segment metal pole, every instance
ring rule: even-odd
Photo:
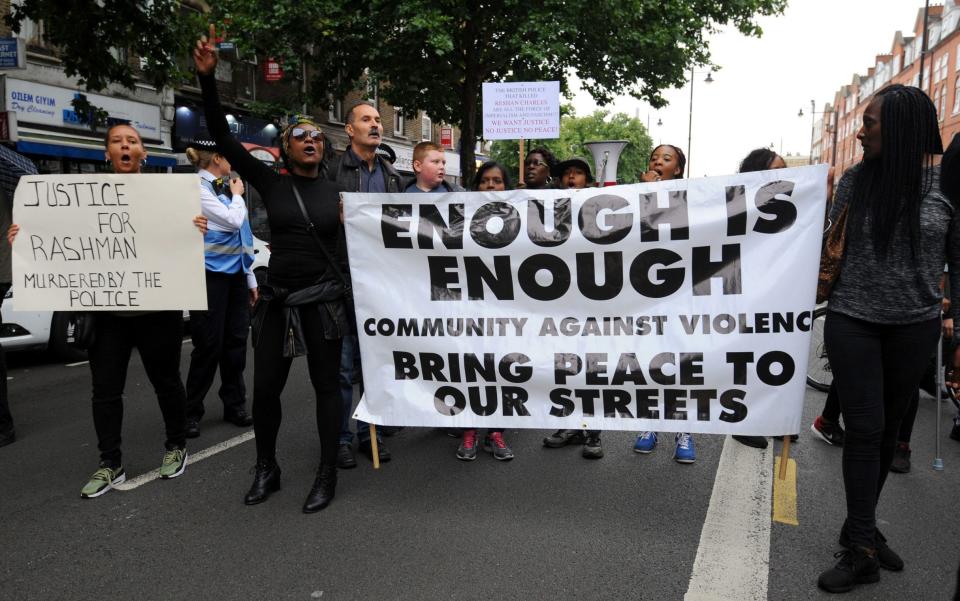
[[[924,69],[925,57],[927,52],[928,38],[928,26],[927,28],[929,9],[929,0],[926,0],[923,21],[924,21],[923,28],[921,56],[919,68],[919,87],[922,91],[924,88]]]
[[[936,399],[937,408],[936,412],[935,451],[935,456],[932,467],[936,471],[942,471],[944,467],[941,450],[941,415],[942,411],[941,394],[944,387],[944,375],[942,361],[943,335],[943,321],[941,316],[941,323],[940,334],[936,354],[937,358]]]
[[[692,176],[691,160],[692,154],[692,116],[693,102],[694,80],[694,69],[691,64],[690,73],[690,98],[688,122],[688,136],[687,155],[686,170],[688,178]]]
[[[815,121],[815,100],[811,100],[811,137],[810,146],[809,165],[813,165],[813,149],[814,143]]]

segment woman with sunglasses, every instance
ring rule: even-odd
[[[321,132],[312,121],[299,118],[285,128],[280,137],[281,154],[290,173],[281,176],[248,153],[230,133],[218,95],[213,75],[218,59],[213,43],[214,27],[210,25],[210,36],[198,39],[193,55],[203,95],[207,126],[219,149],[238,173],[258,191],[267,210],[271,233],[271,262],[268,286],[263,286],[254,321],[254,385],[253,412],[257,454],[254,480],[244,500],[249,505],[261,503],[280,487],[280,470],[276,458],[277,437],[281,421],[281,396],[294,356],[306,354],[310,378],[316,394],[316,421],[321,449],[317,476],[302,508],[305,513],[317,512],[327,507],[335,495],[337,455],[341,405],[337,381],[342,339],[349,327],[342,296],[341,278],[348,274],[339,210],[339,186],[319,176],[323,155]],[[340,289],[341,294],[333,296],[328,291]]]

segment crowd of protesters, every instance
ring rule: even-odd
[[[213,77],[218,58],[209,38],[198,40],[194,53],[210,138],[196,141],[186,154],[198,171],[202,213],[193,222],[204,238],[208,311],[191,313],[193,350],[185,388],[179,371],[183,320],[179,311],[97,313],[89,346],[94,424],[101,462],[81,491],[82,498],[98,497],[125,481],[121,450],[124,384],[132,349],[138,348],[162,412],[166,439],[159,477],[177,478],[187,466],[186,439],[199,436],[205,398],[219,369],[223,419],[243,428],[253,425],[256,435],[256,463],[244,503],[261,504],[280,488],[281,471],[276,452],[282,414],[281,397],[294,357],[305,356],[316,399],[316,426],[321,447],[316,476],[302,507],[305,514],[323,510],[335,497],[338,470],[357,467],[352,445],[369,458],[386,462],[392,458],[380,435],[392,430],[350,420],[356,386],[363,390],[358,339],[345,291],[350,285],[339,192],[442,193],[463,191],[447,181],[444,148],[430,142],[418,143],[413,152],[414,179],[402,178],[382,148],[382,126],[377,108],[361,102],[350,109],[344,121],[349,147],[336,158],[316,123],[305,117],[294,118],[278,137],[285,172],[279,173],[252,156],[231,134]],[[893,84],[878,91],[866,110],[857,136],[863,147],[863,160],[844,174],[828,200],[827,227],[846,227],[844,256],[829,296],[825,333],[827,354],[835,378],[823,410],[810,427],[815,437],[841,447],[847,517],[839,531],[839,562],[819,576],[819,586],[830,592],[844,592],[879,579],[879,569],[902,571],[904,563],[877,527],[876,508],[889,471],[909,472],[909,441],[922,389],[936,394],[935,353],[944,353],[949,387],[960,388],[960,353],[936,347],[943,323],[945,340],[956,340],[949,308],[960,306],[960,219],[954,219],[960,196],[960,138],[943,153],[934,104],[920,89]],[[471,184],[471,191],[583,189],[597,185],[589,160],[575,156],[559,160],[548,148],[536,147],[523,157],[522,178],[514,185],[507,167],[492,161],[480,165]],[[271,234],[271,263],[267,283],[258,282],[251,271],[253,245],[241,178],[257,190],[266,208]],[[116,174],[138,174],[147,153],[135,127],[112,125],[105,137],[105,156]],[[461,440],[454,455],[462,461],[475,461],[481,448],[501,462],[515,458],[502,429],[489,429],[481,438],[470,428],[449,432]],[[684,178],[686,157],[678,146],[663,143],[652,150],[642,183]],[[561,429],[542,439],[547,449],[581,444],[583,458],[602,459],[601,431]],[[740,173],[786,168],[783,158],[765,147],[750,152],[739,165]],[[5,377],[0,377],[0,447],[16,439],[6,397]],[[684,465],[697,460],[691,434],[675,433],[673,459]],[[247,411],[244,378],[248,329],[254,348],[252,417]],[[655,451],[660,433],[647,431],[638,434],[632,450],[643,455]],[[741,444],[762,449],[769,445],[764,437],[734,436]],[[9,257],[0,257],[8,273],[0,272],[0,285],[9,286]],[[956,417],[950,436],[960,442],[960,416]],[[21,228],[12,223],[7,238],[11,245]]]

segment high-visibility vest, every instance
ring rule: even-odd
[[[240,229],[232,232],[216,231],[210,228],[204,236],[205,252],[205,269],[212,272],[229,273],[248,272],[254,261],[253,235],[247,218],[246,217]],[[231,198],[218,192],[212,182],[201,178],[201,182],[227,207],[232,203]]]

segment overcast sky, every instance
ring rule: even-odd
[[[713,60],[721,69],[713,75],[714,83],[703,83],[706,73],[698,73],[694,79],[692,163],[692,176],[717,175],[735,172],[741,158],[754,148],[773,144],[777,152],[808,155],[811,130],[810,101],[815,99],[818,112],[842,85],[849,84],[854,73],[864,74],[875,62],[875,55],[889,52],[897,29],[910,37],[918,9],[923,8],[923,0],[791,0],[783,16],[760,19],[764,33],[759,39],[745,37],[733,29],[720,32],[709,39]],[[654,143],[672,143],[687,151],[688,123],[690,87],[665,92],[669,105],[658,111],[631,97],[618,98],[610,108],[650,122],[650,130]],[[596,107],[588,93],[579,92],[573,101],[578,115],[588,114]],[[796,116],[802,106],[804,118]],[[657,128],[658,118],[664,124]]]

